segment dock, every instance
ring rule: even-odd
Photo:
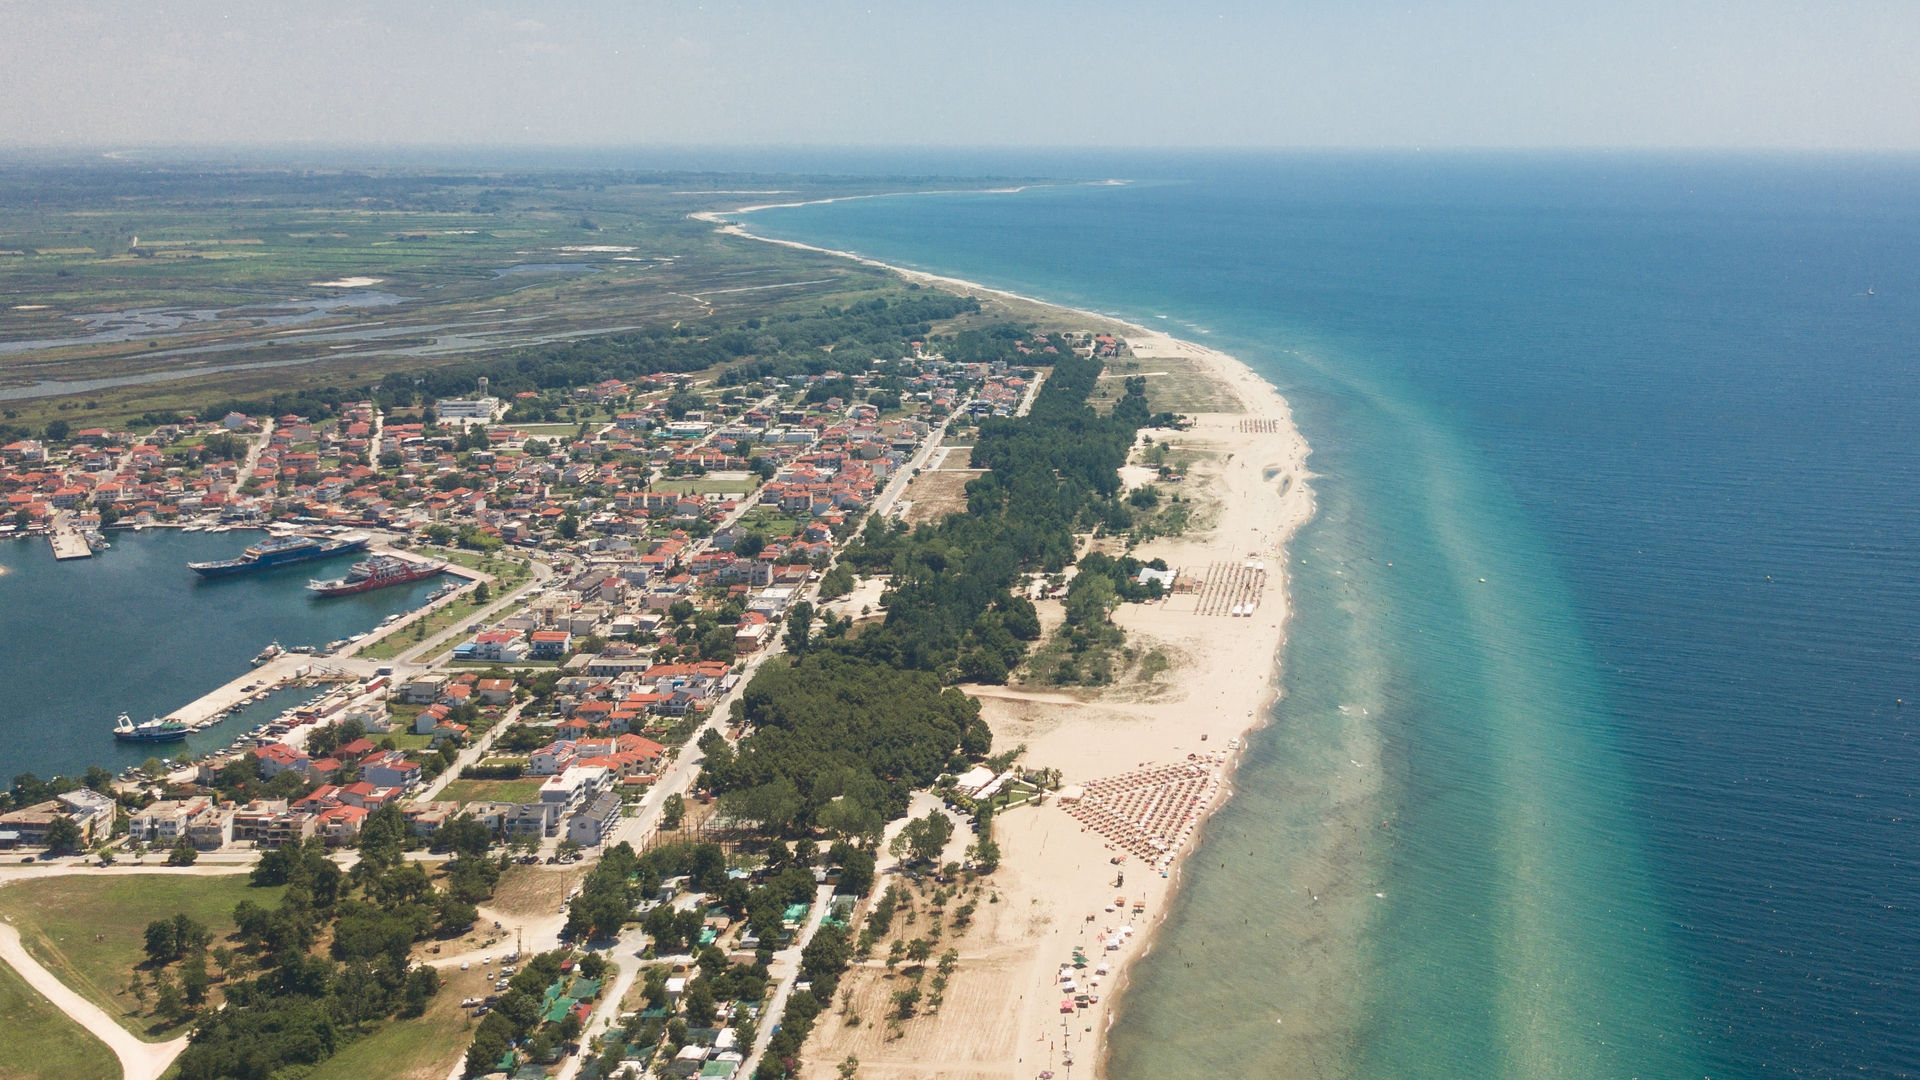
[[[65,513],[55,514],[49,537],[55,560],[65,560],[90,558],[93,553],[92,548],[84,535],[73,523],[72,515]]]

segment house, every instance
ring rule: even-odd
[[[401,751],[389,751],[366,760],[361,767],[361,778],[377,787],[397,788],[403,791],[410,789],[422,779],[422,767],[417,763],[407,760]]]
[[[567,838],[586,847],[597,846],[614,831],[620,818],[621,804],[618,796],[610,792],[602,792],[594,797],[584,808],[568,820]]]
[[[403,815],[415,836],[428,836],[459,815],[461,811],[461,804],[453,801],[435,801],[424,803],[417,803],[405,809]]]
[[[473,640],[471,654],[474,659],[504,662],[516,662],[528,656],[528,644],[517,633],[507,630],[493,630],[479,633]]]
[[[321,811],[312,821],[313,835],[317,835],[330,845],[339,845],[349,843],[357,837],[369,811],[361,807],[349,805],[342,805]]]
[[[399,788],[378,786],[366,780],[362,780],[338,790],[337,797],[342,804],[372,811],[388,805],[397,804],[403,793]]]
[[[191,820],[212,805],[212,800],[204,796],[178,800],[159,800],[129,815],[129,838],[149,845],[171,847],[187,834]]]
[[[514,688],[514,681],[510,679],[491,678],[479,680],[476,685],[479,700],[482,705],[505,705],[511,702]]]
[[[270,779],[284,771],[293,770],[306,775],[310,762],[308,755],[282,743],[269,743],[258,747],[252,752],[257,761],[260,775],[263,779]]]
[[[576,756],[574,745],[570,740],[557,740],[531,752],[526,774],[533,776],[552,776],[565,771],[572,763]]]
[[[603,767],[593,766],[576,766],[549,778],[543,784],[539,793],[539,802],[559,807],[562,811],[569,810],[581,804],[605,787],[609,778],[609,771]]]
[[[566,630],[538,630],[530,633],[531,657],[538,659],[556,659],[565,655],[572,647],[572,634]]]
[[[27,846],[45,846],[48,832],[56,820],[73,817],[59,800],[49,800],[0,816],[0,830],[15,834],[17,844]],[[91,846],[94,834],[89,830],[99,822],[75,820],[81,831],[82,847]]]
[[[442,673],[423,673],[404,684],[401,691],[401,697],[404,702],[411,704],[430,704],[439,700],[450,683],[450,676]]]

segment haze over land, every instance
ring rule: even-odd
[[[8,32],[0,38],[0,146],[201,145],[698,145],[1560,147],[1920,148],[1920,23],[1909,4],[1879,0],[1565,4],[1007,4],[501,4],[483,7],[348,3],[303,8],[232,3],[52,5],[0,0]]]

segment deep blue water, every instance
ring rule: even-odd
[[[157,531],[109,533],[112,548],[84,561],[55,562],[44,539],[0,542],[0,733],[0,780],[29,770],[42,777],[83,772],[91,764],[117,769],[160,754],[213,751],[300,700],[283,694],[173,744],[158,746],[116,743],[111,733],[114,717],[124,710],[139,721],[177,709],[250,670],[248,661],[270,642],[318,645],[374,628],[387,614],[412,609],[442,583],[435,579],[342,598],[318,598],[304,587],[311,578],[340,576],[354,560],[352,554],[221,579],[201,579],[185,563],[232,557],[263,535],[255,530],[216,534]]]
[[[1162,944],[1140,969],[1113,1037],[1115,1075],[1908,1077],[1920,1072],[1920,736],[1920,472],[1914,465],[1920,426],[1920,161],[1866,158],[1428,155],[1100,160],[1086,175],[1141,177],[1138,183],[847,202],[754,214],[752,228],[1131,318],[1231,351],[1281,387],[1313,447],[1320,515],[1296,542],[1283,699],[1192,865]],[[1342,769],[1379,769],[1370,786]]]

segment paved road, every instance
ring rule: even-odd
[[[119,1060],[125,1080],[157,1080],[187,1046],[188,1038],[183,1036],[165,1043],[145,1043],[116,1022],[108,1013],[69,988],[38,963],[23,947],[18,931],[10,924],[0,923],[0,959],[14,968],[30,985],[64,1013],[109,1047]]]
[[[395,663],[425,664],[453,642],[467,636],[465,627],[472,624],[486,622],[525,600],[534,591],[546,583],[556,572],[545,560],[529,557],[530,579],[521,587],[500,597],[493,603],[418,644],[397,654]],[[464,592],[447,598],[442,604],[458,602],[465,596]],[[414,621],[410,619],[395,628],[395,632]]]
[[[582,1043],[613,1026],[620,1016],[622,1002],[631,988],[643,966],[641,955],[645,945],[646,935],[637,925],[623,932],[609,951],[614,962],[620,966],[619,973],[611,985],[604,990],[598,1003],[582,1029]],[[555,1080],[574,1080],[590,1055],[582,1052],[567,1056]]]
[[[516,723],[526,702],[516,702],[508,710],[483,736],[472,745],[460,752],[455,761],[416,795],[412,799],[412,803],[423,804],[434,801],[449,783],[467,767],[482,759],[500,736]]]

